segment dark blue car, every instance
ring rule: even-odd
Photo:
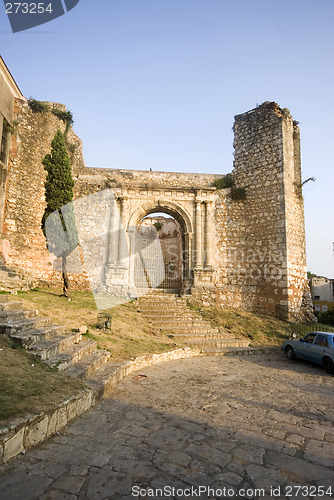
[[[322,332],[311,332],[304,337],[298,340],[287,340],[283,342],[282,349],[287,355],[288,359],[293,360],[297,358],[307,360],[323,366],[327,373],[334,373],[334,333]]]

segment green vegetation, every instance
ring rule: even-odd
[[[221,328],[227,332],[232,338],[242,338],[251,339],[251,346],[270,345],[280,345],[284,339],[290,337],[291,333],[291,324],[273,317],[256,314],[244,311],[238,311],[230,309],[221,309],[201,305],[200,303],[193,301],[189,301],[188,305],[198,312],[206,320],[211,322],[212,327],[217,328]]]
[[[309,271],[307,273],[307,278],[310,279],[313,277],[317,277],[318,275],[313,273]]]
[[[13,126],[11,125],[10,124],[6,118],[3,118],[3,128],[5,132],[12,134],[14,134],[18,123],[19,122],[15,121],[13,122]]]
[[[221,178],[215,180],[214,182],[214,186],[218,189],[223,189],[232,187],[234,184],[233,178],[231,173],[227,174]]]
[[[46,104],[41,101],[31,98],[28,100],[28,104],[32,111],[36,113],[45,113],[49,111],[63,121],[66,125],[65,134],[67,133],[71,125],[73,125],[74,121],[72,112],[68,110],[64,111],[56,108],[49,108]]]
[[[246,198],[246,192],[244,188],[238,188],[232,187],[231,192],[231,194],[232,200],[237,201],[244,201]]]
[[[138,311],[137,301],[130,301],[98,314],[92,292],[72,291],[70,301],[60,295],[60,289],[44,288],[37,288],[26,292],[18,292],[16,298],[28,309],[38,309],[40,317],[50,318],[54,324],[66,324],[69,331],[76,331],[83,325],[88,331],[82,336],[97,341],[98,348],[110,351],[112,361],[126,360],[141,355],[168,351],[183,346],[182,343],[148,323]],[[1,365],[0,382],[0,419],[4,422],[12,418],[25,416],[48,410],[70,396],[76,393],[85,386],[84,382],[67,377],[50,368],[20,348],[14,350],[6,336],[0,336],[0,361]],[[249,312],[206,307],[190,298],[187,305],[200,314],[214,326],[221,328],[232,338],[251,339],[251,346],[268,345],[280,345],[284,339],[290,337],[292,325],[273,317],[257,315]],[[100,329],[101,318],[111,320],[110,328]],[[314,330],[315,324],[306,326]],[[298,336],[308,333],[303,331]]]
[[[316,312],[315,314],[318,320],[318,322],[324,326],[331,326],[333,327],[332,330],[334,330],[334,313],[334,309],[333,309],[326,312]],[[328,330],[323,330],[326,331]]]
[[[52,148],[51,155],[47,154],[43,161],[44,168],[47,172],[45,187],[45,198],[47,205],[44,212],[41,223],[44,235],[47,237],[47,242],[48,250],[54,254],[62,257],[63,295],[68,296],[69,283],[66,266],[66,258],[74,249],[78,244],[78,240],[74,214],[72,205],[68,205],[73,199],[73,188],[74,184],[71,167],[63,135],[58,129],[51,144]],[[64,208],[66,204],[66,225],[64,218]]]
[[[40,101],[31,98],[28,100],[28,104],[32,111],[38,113],[44,113],[48,111],[49,110],[48,106],[44,103]]]
[[[38,309],[40,316],[49,318],[56,324],[66,324],[69,330],[76,330],[81,326],[86,326],[89,330],[83,335],[97,341],[99,348],[110,351],[113,360],[131,359],[132,357],[156,352],[161,352],[182,346],[182,343],[176,343],[175,339],[171,339],[165,334],[151,325],[138,313],[136,301],[128,302],[99,313],[96,306],[92,292],[72,291],[70,302],[60,295],[60,289],[38,288],[27,292],[19,292],[16,298],[28,308]],[[101,316],[111,320],[110,328],[101,328]]]
[[[65,111],[54,108],[50,110],[53,114],[66,123],[69,123],[71,126],[74,122],[73,116],[71,112],[72,111],[67,110]]]
[[[21,417],[49,410],[55,407],[70,396],[79,392],[85,386],[82,381],[65,376],[50,368],[22,349],[13,349],[7,337],[5,336],[0,336],[0,361],[1,365],[0,378],[0,421],[3,423],[15,417]]]
[[[231,197],[233,201],[244,201],[246,198],[246,192],[244,188],[236,188],[234,182],[233,177],[231,173],[227,174],[221,178],[215,180],[213,184],[218,189],[222,189],[231,188]]]
[[[50,110],[52,113],[64,122],[65,122],[66,126],[64,135],[66,136],[69,129],[71,125],[73,125],[74,122],[73,115],[69,110],[64,111],[54,108]]]

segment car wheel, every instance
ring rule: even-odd
[[[323,360],[323,366],[326,372],[329,373],[334,373],[334,364],[332,359],[328,357],[325,357]]]
[[[288,345],[286,349],[286,354],[288,359],[291,360],[295,360],[296,358],[296,356],[293,348],[289,345]]]

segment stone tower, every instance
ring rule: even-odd
[[[288,109],[282,109],[275,103],[266,102],[251,111],[235,117],[234,129],[235,137],[234,177],[236,185],[245,188],[247,195],[244,213],[244,220],[238,236],[238,246],[243,245],[243,276],[239,276],[238,286],[247,287],[250,293],[256,294],[253,304],[284,318],[293,319],[300,316],[302,302],[307,288],[304,213],[302,191],[300,147],[300,135],[298,123],[293,120]]]

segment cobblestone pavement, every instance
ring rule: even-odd
[[[37,446],[0,469],[0,500],[115,500],[141,498],[277,498],[330,499],[330,487],[334,493],[334,377],[325,373],[321,368],[303,362],[288,362],[282,353],[272,355],[231,357],[204,357],[170,362],[144,369],[121,382],[113,394],[88,413],[77,419],[60,434]]]

